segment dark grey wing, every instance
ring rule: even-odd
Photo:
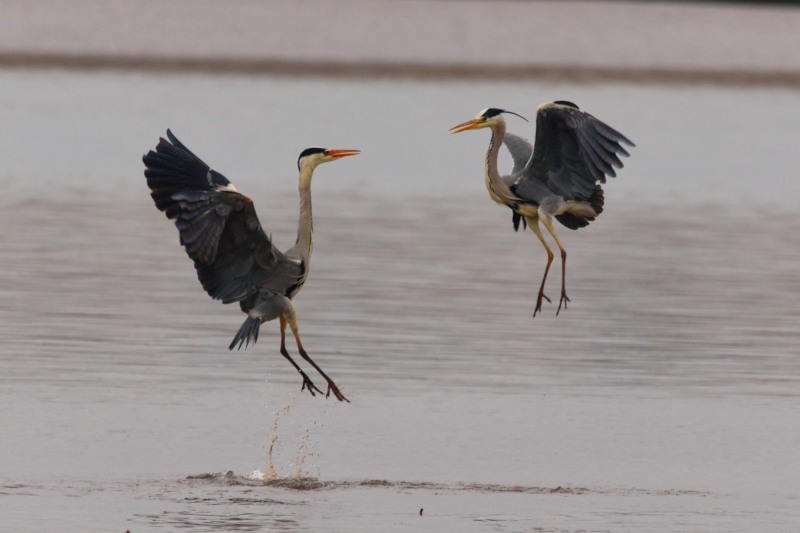
[[[624,167],[619,157],[629,155],[623,145],[635,146],[628,138],[593,116],[580,110],[573,103],[557,101],[540,105],[537,111],[536,134],[533,158],[516,181],[512,189],[519,196],[536,201],[540,200],[545,190],[568,199],[589,201],[595,191],[597,183],[605,183],[607,176],[616,177],[616,169]]]
[[[239,193],[226,177],[212,169],[189,150],[168,130],[168,140],[161,138],[155,151],[151,151],[143,157],[146,179],[157,208],[174,220],[180,235],[180,241],[189,256],[194,262],[200,282],[209,295],[226,303],[241,301],[259,289],[268,288],[282,293],[302,275],[300,264],[289,259],[275,247],[261,226],[251,199]]]
[[[533,152],[533,145],[526,139],[510,133],[506,133],[503,139],[503,142],[511,155],[513,160],[513,168],[511,174],[513,175],[523,170],[527,165]]]

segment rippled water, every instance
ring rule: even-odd
[[[800,97],[794,92],[537,84],[428,84],[275,79],[5,72],[0,91],[4,193],[2,197],[0,340],[0,509],[4,531],[141,531],[788,531],[800,521],[799,392],[800,227],[794,214],[796,151],[791,150]],[[315,250],[310,280],[296,300],[305,346],[353,402],[347,405],[302,394],[298,376],[278,353],[277,325],[266,326],[256,349],[230,353],[225,348],[243,319],[237,309],[208,300],[178,244],[175,228],[150,204],[139,158],[167,127],[255,199],[262,221],[282,248],[292,244],[296,221],[295,156],[308,144],[363,149],[363,155],[319,168],[314,182]],[[639,145],[622,174],[607,187],[607,211],[587,229],[560,232],[569,252],[567,282],[572,304],[557,317],[551,304],[535,320],[530,317],[545,257],[531,233],[513,233],[509,213],[488,201],[480,176],[487,135],[447,136],[447,128],[491,104],[530,114],[534,102],[558,97],[573,98],[633,138]],[[766,135],[742,136],[741,119]],[[553,297],[560,279],[556,269],[548,286]]]

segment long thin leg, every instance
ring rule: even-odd
[[[525,217],[527,221],[528,225],[535,234],[547,252],[548,258],[546,267],[540,286],[537,298],[536,306],[533,313],[533,317],[535,317],[537,313],[541,311],[542,301],[544,298],[549,303],[552,301],[543,293],[544,289],[545,283],[554,255],[544,239],[544,238],[538,223],[538,218],[529,217]]]
[[[564,309],[567,309],[567,304],[570,300],[567,295],[565,289],[565,272],[566,258],[567,254],[556,233],[550,217],[540,217],[546,228],[555,241],[561,253],[562,265],[562,287],[560,301],[556,315],[558,315],[563,304]]]
[[[301,375],[303,378],[303,383],[300,391],[307,389],[314,397],[318,391],[321,395],[322,394],[321,390],[317,388],[307,375],[303,371],[291,357],[286,348],[285,341],[285,333],[287,321],[285,317],[281,314],[280,319],[281,347],[280,350],[282,355],[290,362]]]
[[[294,335],[299,353],[307,362],[311,364],[328,383],[328,388],[326,394],[326,398],[333,392],[334,396],[340,401],[345,401],[349,403],[349,401],[340,391],[337,385],[327,375],[310,357],[303,347],[300,339],[298,326],[296,316],[290,314],[288,321]]]

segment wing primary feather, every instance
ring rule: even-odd
[[[584,156],[585,166],[591,173],[593,178],[602,182],[604,182],[604,176],[606,168],[610,168],[595,152],[590,145],[584,144],[581,150],[581,154]]]
[[[592,159],[600,162],[599,163],[598,167],[607,174],[614,172],[613,165],[614,160],[609,157],[605,149],[597,142],[596,137],[589,132],[581,131],[581,141],[596,157]]]
[[[610,139],[610,140],[627,144],[632,147],[636,145],[625,136],[613,128],[609,126],[600,120],[594,119],[594,125],[597,130],[603,135]]]
[[[622,163],[617,154],[628,156],[627,152],[616,142],[612,141],[600,134],[591,135],[593,141],[600,145],[604,153],[613,160],[615,165],[619,168],[622,168]]]

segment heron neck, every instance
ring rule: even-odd
[[[307,268],[310,260],[313,244],[313,228],[311,198],[311,194],[310,187],[313,168],[304,166],[301,171],[299,181],[299,186],[300,208],[297,239],[295,246],[295,250],[298,254],[299,258],[305,263]]]
[[[498,169],[498,158],[499,150],[504,138],[506,129],[505,122],[501,120],[491,127],[492,134],[485,162],[485,183],[491,198],[496,202],[504,205],[516,198],[507,185],[501,178]]]

